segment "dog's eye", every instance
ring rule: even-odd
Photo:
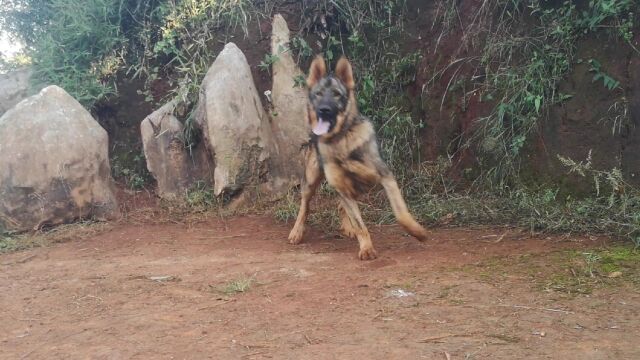
[[[321,90],[317,90],[314,92],[314,96],[317,97],[322,97],[322,92]]]
[[[337,98],[341,97],[342,94],[337,90],[334,89],[332,92],[332,93],[334,97],[339,97]]]

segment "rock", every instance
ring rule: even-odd
[[[272,66],[273,81],[272,88],[272,98],[273,110],[272,124],[274,136],[279,152],[277,161],[281,163],[280,169],[282,173],[278,175],[289,181],[291,185],[297,185],[303,175],[304,163],[301,148],[309,139],[309,132],[307,120],[307,90],[303,87],[296,87],[294,79],[304,75],[294,61],[289,47],[290,33],[284,18],[278,13],[273,20],[272,28],[271,51],[278,59]]]
[[[148,169],[157,181],[157,193],[162,199],[174,200],[183,196],[187,190],[197,181],[204,181],[210,184],[211,178],[209,173],[210,163],[207,157],[200,148],[196,148],[192,158],[185,146],[183,132],[184,128],[182,124],[174,115],[178,101],[171,101],[145,118],[141,124],[141,132],[144,152]]]
[[[108,137],[106,132],[79,103],[58,86],[48,86],[37,94],[22,101],[0,117],[0,227],[10,230],[22,231],[47,225],[54,225],[82,218],[110,219],[118,216],[118,206],[112,190],[112,182],[108,157]]]
[[[28,93],[31,74],[31,69],[19,69],[21,70],[12,71],[5,74],[0,74],[0,116],[17,104],[19,102],[27,97]]]
[[[273,150],[273,144],[268,117],[264,111],[245,56],[234,43],[227,43],[208,71],[202,83],[196,117],[197,123],[201,128],[208,147],[213,154],[215,166],[214,173],[214,191],[216,195],[224,194],[232,195],[243,189],[247,184],[264,182],[267,175],[269,155]]]

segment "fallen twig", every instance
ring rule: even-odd
[[[247,354],[241,356],[241,358],[246,358],[266,353],[266,351],[258,351],[260,352],[255,352]]]
[[[36,257],[37,255],[34,254],[18,260],[11,262],[2,263],[3,267],[4,266],[23,263]]]
[[[526,306],[520,305],[504,305],[500,304],[497,306],[504,307],[510,307],[523,309],[532,310],[539,310],[553,312],[557,312],[567,314],[574,314],[574,312],[560,309],[546,308],[539,308]]]
[[[235,301],[235,299],[231,299],[212,305],[196,309],[199,311],[214,308],[227,303]]]
[[[472,336],[469,334],[447,334],[439,336],[426,338],[418,341],[419,342],[424,343],[428,342],[432,342],[440,340],[451,337],[465,337]]]

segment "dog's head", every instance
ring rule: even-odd
[[[330,137],[342,131],[349,115],[357,111],[355,107],[355,97],[353,93],[355,85],[351,65],[347,59],[343,57],[338,61],[334,73],[327,75],[325,61],[321,56],[317,56],[312,63],[307,80],[307,85],[309,89],[309,98],[311,108],[309,112],[309,121],[313,133],[321,137]]]

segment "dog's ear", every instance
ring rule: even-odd
[[[307,85],[310,90],[320,79],[326,76],[326,65],[324,60],[322,56],[318,55],[313,61],[310,67],[309,74],[307,80]]]
[[[352,68],[350,63],[343,55],[339,60],[337,64],[335,69],[335,73],[336,77],[342,81],[349,90],[353,90],[355,86],[355,82],[353,76]]]

